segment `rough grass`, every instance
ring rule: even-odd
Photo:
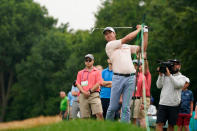
[[[0,130],[4,130],[17,129],[23,129],[30,128],[43,125],[46,125],[59,122],[61,121],[61,118],[58,116],[49,116],[43,117],[45,116],[39,116],[41,117],[32,118],[20,121],[14,121],[10,122],[0,123]]]
[[[13,131],[146,131],[146,129],[143,129],[135,126],[131,124],[116,122],[106,121],[88,120],[84,120],[78,119],[80,120],[61,121],[61,119],[57,116],[55,117],[44,117],[34,118],[26,120],[20,122],[20,121],[0,124],[0,130]],[[5,124],[4,125],[4,126],[1,125]],[[18,127],[17,125],[18,123]]]

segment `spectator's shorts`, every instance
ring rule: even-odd
[[[177,117],[178,119],[179,106],[171,106],[159,105],[158,108],[157,116],[157,120],[156,123],[164,123],[164,126],[166,122],[168,119],[168,124],[173,126],[176,125]]]
[[[183,114],[179,113],[178,115],[177,124],[179,126],[189,125],[191,116],[190,114]]]
[[[135,99],[135,102],[133,115],[132,117],[133,106],[133,102],[134,100],[131,101],[131,118],[145,118],[145,113],[144,109],[140,109],[142,103],[145,103],[143,102],[142,102],[142,98],[138,99]],[[150,99],[148,96],[146,99],[146,104],[147,104],[146,106],[147,108],[146,107],[147,111],[150,104]]]
[[[101,101],[100,97],[99,92],[94,92],[93,94],[92,92],[88,98],[85,98],[84,94],[81,93],[79,97],[80,113],[81,111],[81,118],[86,118],[90,117],[91,114],[94,115],[98,113],[102,113],[103,112],[102,107]]]

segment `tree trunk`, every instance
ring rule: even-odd
[[[5,94],[4,81],[4,75],[3,77],[4,73],[2,72],[0,72],[0,85],[1,89],[0,87],[1,91],[1,100],[0,98],[1,102],[1,111],[0,122],[3,121],[3,109],[4,111],[3,107],[5,106],[3,106],[5,98]]]
[[[0,83],[1,91],[2,103],[1,107],[2,107],[1,111],[0,122],[1,122],[3,121],[6,114],[6,111],[8,99],[10,91],[11,85],[12,87],[13,79],[13,72],[11,71],[10,70],[9,75],[8,83],[7,86],[8,84],[7,89],[5,85],[4,72],[1,72],[0,75]]]

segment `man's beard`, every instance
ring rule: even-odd
[[[175,75],[177,73],[181,70],[179,69],[175,69],[174,72]]]

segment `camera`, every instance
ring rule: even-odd
[[[159,68],[158,72],[164,73],[165,75],[166,71],[166,66],[168,68],[171,74],[174,74],[175,73],[173,69],[174,63],[172,60],[164,61],[157,60],[159,61],[157,61],[159,64]]]

